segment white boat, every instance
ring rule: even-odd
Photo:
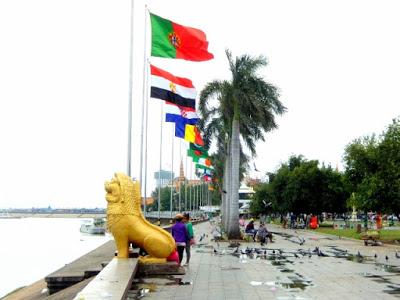
[[[105,234],[105,222],[104,218],[95,218],[88,220],[84,220],[83,224],[81,225],[80,230],[82,233],[95,234]]]

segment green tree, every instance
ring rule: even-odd
[[[345,175],[347,181],[351,192],[354,193],[351,201],[358,209],[365,210],[374,210],[379,209],[382,205],[378,200],[380,197],[379,192],[380,180],[377,176],[377,172],[379,168],[378,157],[379,156],[378,151],[379,140],[373,135],[357,139],[345,147],[344,161],[346,166]]]
[[[267,203],[271,202],[271,207],[273,211],[284,213],[288,212],[301,213],[313,213],[318,214],[322,212],[344,212],[346,208],[346,201],[348,194],[345,188],[344,178],[341,173],[323,165],[320,168],[318,160],[306,160],[302,155],[290,157],[287,163],[283,163],[276,173],[270,173],[268,182],[260,186],[256,191],[254,198],[255,203],[252,207],[256,210]]]
[[[275,115],[285,113],[285,108],[278,99],[279,95],[276,87],[268,83],[261,77],[257,73],[259,69],[267,64],[265,56],[252,57],[248,55],[243,55],[234,59],[230,51],[226,50],[229,65],[232,78],[228,81],[214,81],[207,84],[200,96],[200,113],[209,118],[213,114],[218,114],[222,122],[224,131],[226,136],[224,140],[225,157],[224,180],[223,185],[227,193],[225,203],[228,219],[226,223],[228,238],[236,238],[240,236],[239,224],[238,195],[240,180],[240,136],[251,152],[255,154],[255,141],[264,139],[263,133],[276,128]],[[207,104],[211,98],[217,98],[220,107],[208,109]]]
[[[395,118],[382,135],[380,144],[378,146],[378,154],[377,156],[378,168],[376,184],[378,185],[379,196],[381,201],[384,202],[384,209],[390,212],[392,212],[399,216],[400,212],[400,120]]]

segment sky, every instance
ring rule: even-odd
[[[206,83],[218,79],[230,79],[225,49],[230,49],[235,57],[245,54],[266,56],[269,64],[259,72],[265,79],[279,88],[281,101],[288,109],[287,113],[276,119],[280,128],[265,135],[265,141],[257,144],[257,156],[253,160],[259,171],[250,170],[250,176],[262,178],[266,172],[273,172],[292,155],[299,155],[344,169],[342,158],[345,146],[358,137],[381,133],[400,112],[400,91],[398,81],[400,69],[399,1],[342,0],[226,1],[192,1],[134,0],[133,45],[132,176],[139,179],[142,101],[146,95],[143,62],[147,61],[177,76],[190,78],[199,92]],[[112,179],[114,172],[127,172],[127,160],[131,1],[91,0],[1,0],[0,8],[0,208],[19,207],[106,207],[104,181]],[[150,32],[147,10],[180,24],[202,29],[207,35],[209,50],[216,58],[206,62],[193,62],[149,57]],[[192,163],[183,158],[187,143],[172,137],[172,125],[161,122],[161,100],[149,99],[146,188],[147,197],[155,187],[154,174],[160,167],[160,128],[163,128],[162,168],[178,171],[181,156],[186,173],[193,178]]]

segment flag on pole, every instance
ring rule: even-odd
[[[207,152],[204,147],[193,143],[190,143],[189,146],[190,149],[195,150],[202,152]]]
[[[195,150],[189,149],[187,151],[187,155],[193,158],[196,157],[197,159],[202,158],[208,158],[208,153],[206,152],[200,152],[200,153]]]
[[[186,124],[185,129],[185,134],[184,139],[192,143],[203,146],[204,144],[204,143],[199,131],[196,126],[188,124]]]
[[[190,109],[188,109],[184,107],[180,107],[176,105],[170,104],[169,105],[167,101],[167,104],[164,109],[166,113],[166,116],[165,121],[168,122],[181,123],[194,125],[198,122],[199,118],[196,112]]]
[[[167,58],[182,59],[192,61],[204,61],[212,59],[214,55],[208,52],[208,42],[205,33],[198,29],[184,26],[150,13],[152,33],[152,43],[151,56]]]
[[[192,83],[192,81],[186,78],[177,77],[168,72],[167,72],[152,65],[150,65],[151,69],[151,97],[163,100],[177,105],[177,106],[186,108],[188,110],[195,110],[195,100],[197,93]]]
[[[198,163],[209,167],[212,165],[211,162],[212,161],[208,158],[199,158]]]
[[[210,170],[214,170],[213,169],[212,167],[205,166],[197,163],[196,165],[196,169]]]

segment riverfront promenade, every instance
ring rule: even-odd
[[[283,229],[277,226],[267,225],[268,229],[274,233],[274,243],[270,243],[262,248],[259,243],[247,242],[240,242],[239,248],[230,247],[228,242],[216,242],[211,240],[213,226],[209,221],[194,226],[197,243],[192,249],[192,258],[185,275],[136,278],[126,299],[171,299],[175,300],[194,299],[206,300],[239,299],[357,299],[394,299],[400,297],[400,258],[396,258],[396,250],[400,252],[400,247],[392,245],[374,246],[364,246],[363,242],[315,233],[311,231]],[[64,290],[49,296],[42,292],[47,287],[43,279],[8,296],[5,300],[56,300],[73,299],[92,279],[87,279]],[[106,244],[99,248],[106,249],[97,260],[103,261],[112,257],[115,247],[111,244],[109,250]],[[320,256],[312,251],[319,246]],[[198,240],[204,235],[202,242]],[[138,297],[138,291],[143,295]]]
[[[142,288],[145,293],[144,299],[204,300],[209,299],[327,299],[393,299],[400,296],[400,259],[395,257],[396,249],[400,251],[400,247],[392,245],[374,246],[364,246],[363,242],[319,234],[309,231],[283,229],[277,226],[268,225],[268,230],[279,233],[274,235],[275,242],[264,246],[266,254],[248,250],[245,255],[246,248],[261,248],[260,243],[240,243],[239,254],[235,253],[235,248],[228,247],[228,242],[211,242],[211,224],[207,222],[195,226],[197,241],[202,234],[208,235],[192,249],[192,258],[184,276],[175,276],[167,278],[141,278],[134,286],[135,290]],[[321,257],[314,251],[315,247],[319,247]],[[126,299],[135,299],[132,295]],[[300,244],[304,238],[304,245]]]

